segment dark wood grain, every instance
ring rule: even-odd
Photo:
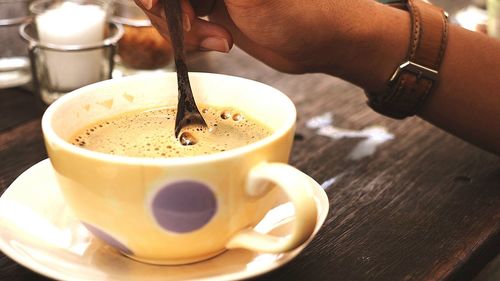
[[[35,119],[13,129],[5,131],[0,134],[0,157],[2,164],[0,167],[0,194],[4,192],[5,187],[9,184],[22,172],[37,162],[46,158],[47,157],[43,143],[39,119]]]
[[[310,175],[320,183],[336,176],[336,181],[327,191],[330,201],[331,210],[324,227],[314,241],[294,260],[280,269],[255,279],[256,280],[470,280],[500,252],[500,158],[462,141],[416,118],[399,121],[388,119],[373,112],[365,105],[365,98],[361,90],[346,82],[322,74],[290,75],[278,73],[235,48],[229,55],[209,53],[192,56],[189,61],[191,70],[230,74],[268,83],[289,95],[296,105],[299,115],[296,140],[290,163]],[[16,89],[0,91],[0,194],[26,168],[46,157],[34,99],[29,93]],[[382,126],[394,135],[394,139],[382,145],[372,156],[355,161],[349,159],[349,153],[362,139],[332,139],[321,136],[305,126],[308,119],[329,112],[333,113],[335,127],[357,130],[372,126]],[[26,269],[0,254],[0,280],[49,280]],[[463,7],[468,1],[435,1],[453,10]]]
[[[42,107],[38,105],[37,100],[30,91],[19,88],[15,88],[11,89],[4,89],[0,90],[0,97],[2,102],[0,104],[0,132],[1,132],[37,117],[41,116],[42,112]]]
[[[361,90],[337,79],[320,75],[297,76],[278,74],[257,62],[245,61],[246,67],[230,69],[233,63],[214,54],[199,63],[197,70],[233,74],[264,82],[274,86],[288,94],[299,108],[298,132],[304,139],[295,143],[291,163],[320,182],[338,176],[338,181],[328,191],[331,204],[331,212],[325,227],[319,236],[301,256],[289,265],[257,280],[312,280],[468,280],[499,252],[500,200],[500,159],[468,144],[416,118],[401,122],[388,119],[367,110],[364,96]],[[317,135],[304,124],[309,118],[326,112],[334,113],[335,125],[341,128],[360,129],[375,125],[385,126],[396,138],[385,144],[375,156],[361,161],[352,161],[347,158],[350,151],[359,141],[354,139],[334,140]],[[235,56],[245,56],[235,51]]]
[[[500,280],[500,254],[499,256],[489,263],[473,281],[496,281]]]

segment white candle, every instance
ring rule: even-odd
[[[60,45],[82,45],[102,42],[104,38],[104,30],[106,22],[106,12],[100,7],[96,5],[83,5],[71,2],[65,2],[53,9],[48,10],[36,17],[36,22],[39,38],[42,43],[50,43]],[[102,74],[102,66],[104,58],[103,50],[91,50],[93,51],[75,52],[46,51],[46,64],[52,86],[59,90],[72,90],[101,80]]]

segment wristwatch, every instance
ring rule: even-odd
[[[436,87],[439,80],[439,71],[446,48],[448,36],[448,16],[445,11],[441,8],[420,0],[404,0],[396,1],[380,0],[394,7],[406,10],[410,13],[411,23],[411,34],[409,47],[405,61],[398,66],[388,82],[388,86],[386,92],[373,92],[365,91],[368,98],[368,104],[371,108],[380,113],[387,116],[398,119],[402,119],[417,114],[430,94]]]

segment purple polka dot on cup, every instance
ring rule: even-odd
[[[133,253],[129,248],[119,241],[113,237],[102,230],[96,227],[86,223],[82,223],[93,235],[102,240],[107,244],[111,246],[121,252],[127,255],[133,255]]]
[[[153,215],[157,223],[165,230],[178,233],[185,233],[194,231],[200,229],[212,219],[216,212],[217,208],[217,204],[215,196],[211,189],[206,185],[199,182],[187,180],[171,183],[160,189],[154,196],[151,205]]]

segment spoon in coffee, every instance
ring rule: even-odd
[[[190,126],[195,126],[208,127],[205,121],[197,108],[190,84],[187,66],[185,62],[184,54],[182,10],[181,9],[180,0],[163,0],[163,4],[164,8],[173,49],[177,75],[178,87],[178,101],[175,125],[175,137],[178,138],[180,132],[184,129]]]

